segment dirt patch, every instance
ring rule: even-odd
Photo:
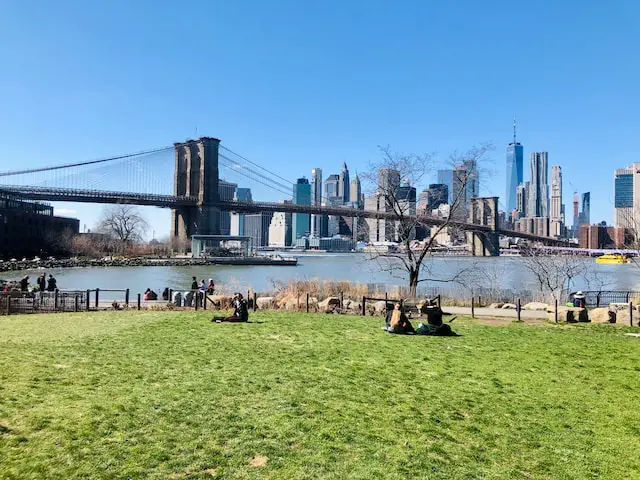
[[[262,467],[266,466],[268,461],[268,457],[261,455],[257,455],[253,457],[253,459],[248,464],[252,467]]]
[[[6,421],[2,419],[0,419],[0,435],[9,435],[13,433],[13,430],[9,427],[9,423]]]
[[[198,475],[207,474],[213,477],[217,473],[217,468],[209,468],[201,470],[187,470],[184,472],[169,474],[167,478],[172,479],[179,479],[186,478],[192,475]]]

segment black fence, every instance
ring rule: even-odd
[[[127,306],[129,301],[129,289],[113,290],[87,289],[89,290],[56,290],[52,292],[5,292],[0,298],[0,311],[4,314],[73,312],[97,310],[101,307]],[[104,300],[105,294],[109,296],[109,300],[105,301],[100,299],[101,293]],[[114,293],[119,299],[113,300]]]
[[[585,297],[585,302],[587,307],[595,307],[606,306],[613,303],[628,303],[637,299],[640,299],[640,292],[634,291],[584,291],[582,292]],[[570,300],[572,300],[574,294],[570,294]]]

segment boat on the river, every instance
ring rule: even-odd
[[[603,264],[627,264],[632,262],[626,255],[616,254],[606,254],[596,258],[596,263]]]

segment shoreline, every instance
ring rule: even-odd
[[[281,258],[259,257],[221,257],[199,258],[127,258],[106,260],[102,259],[72,259],[25,261],[7,261],[0,263],[0,272],[7,272],[38,269],[75,268],[98,267],[122,267],[185,266],[226,265],[251,266],[296,266],[298,262],[296,257]]]

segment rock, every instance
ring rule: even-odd
[[[336,297],[329,297],[322,301],[317,304],[319,312],[324,313],[332,313],[339,307],[340,303],[340,299]]]
[[[362,304],[361,302],[351,301],[349,305],[348,310],[353,313],[361,314],[362,312]]]
[[[503,309],[515,309],[518,307],[514,304],[510,303],[506,303],[500,308]]]
[[[275,305],[275,298],[273,297],[258,297],[256,300],[256,304],[258,308],[262,310],[269,309],[273,308]]]
[[[215,308],[223,310],[227,310],[232,308],[233,301],[233,297],[221,295],[209,295],[208,298],[212,301]]]
[[[585,323],[590,321],[588,313],[585,308],[567,307],[558,307],[558,322],[569,323],[579,323],[577,322]],[[548,312],[548,316],[549,320],[555,320],[555,311],[552,310]]]
[[[382,315],[386,314],[386,303],[388,302],[382,301],[376,301],[374,305],[374,310],[375,314]]]
[[[525,310],[536,311],[547,311],[548,307],[548,305],[544,303],[538,302],[530,302],[523,306],[524,311]]]
[[[616,323],[617,316],[616,312],[607,308],[597,308],[590,311],[589,315],[591,322],[596,323]]]
[[[505,304],[501,302],[497,302],[499,303],[494,303],[490,304],[488,308],[493,309],[502,309]]]

